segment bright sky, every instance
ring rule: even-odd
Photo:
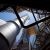
[[[12,13],[6,12],[0,12],[0,19],[2,19],[6,21],[15,19],[16,17],[16,15]]]

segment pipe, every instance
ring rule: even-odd
[[[5,42],[7,42],[10,47],[11,47],[13,43],[16,38],[16,37],[18,34],[21,28],[20,24],[17,22],[19,22],[16,18],[16,20],[8,22],[5,24],[1,26],[0,27],[0,33],[4,38],[4,39],[8,40]],[[24,21],[23,22],[25,21],[27,17],[26,18],[24,17],[20,18]]]

